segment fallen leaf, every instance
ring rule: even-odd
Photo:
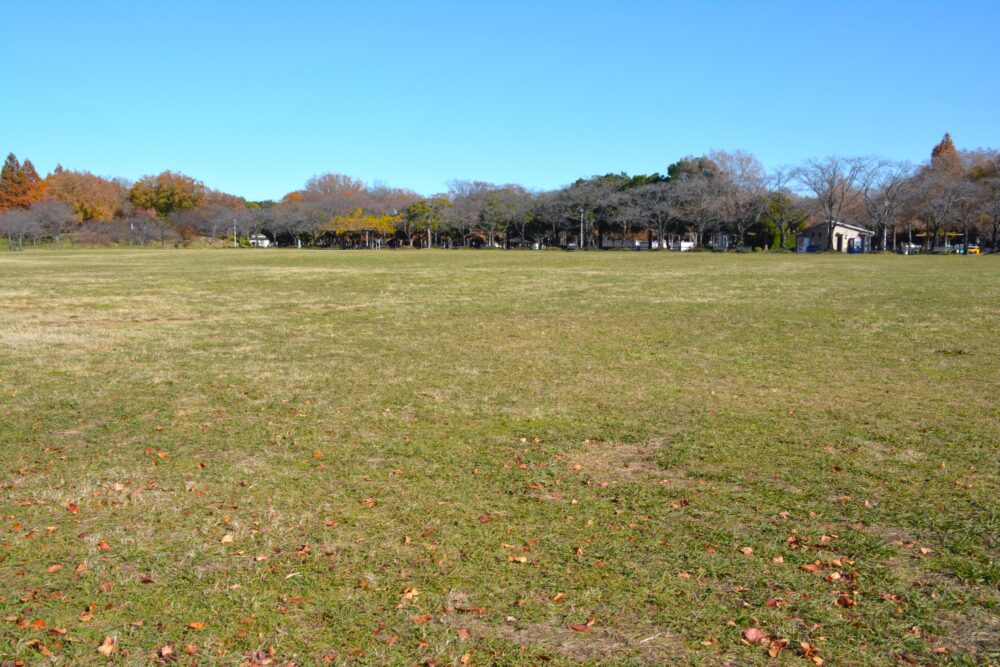
[[[433,616],[429,614],[423,614],[421,615],[415,615],[411,616],[411,620],[418,624],[423,624],[433,620]]]
[[[87,622],[93,619],[93,615],[90,611],[81,612],[79,616],[79,622]]]
[[[63,567],[63,566],[59,564],[55,564],[48,567],[47,570],[48,573],[54,573],[60,571]]]
[[[563,593],[557,593],[553,598],[554,603],[555,602],[559,602],[565,599],[566,595]]]
[[[752,548],[748,547],[743,547],[739,549],[741,553],[748,556],[753,554],[754,552]]]
[[[592,617],[584,624],[570,624],[568,627],[573,630],[579,632],[584,632],[589,630],[595,623],[596,618]]]
[[[835,604],[840,607],[845,609],[850,608],[856,605],[856,601],[849,595],[843,592],[838,598]]]
[[[102,644],[97,648],[97,652],[98,652],[107,657],[110,657],[116,650],[113,639],[109,636],[106,636]]]
[[[772,563],[777,564],[783,564],[784,560],[782,556],[777,556],[772,559]]]
[[[68,502],[63,505],[71,514],[77,514],[79,510],[79,506],[74,503]]]
[[[85,563],[81,562],[76,567],[74,571],[75,575],[80,575],[86,571],[88,567]]]
[[[510,562],[522,563],[526,563],[528,560],[526,556],[508,556],[507,561]]]
[[[770,637],[763,631],[757,628],[749,628],[742,633],[743,637],[750,643],[765,644],[770,644]]]
[[[107,541],[102,540],[97,545],[99,549],[103,551],[107,551],[111,549],[111,548]]]
[[[319,450],[315,450],[313,453],[313,457],[317,459],[319,459],[323,458],[324,454],[323,452]]]
[[[199,651],[198,647],[188,644],[190,645],[185,646],[184,651],[185,654],[194,655],[198,655]]]
[[[457,634],[460,640],[461,641],[465,641],[471,638],[471,632],[466,628],[463,627],[458,629]]]
[[[770,642],[768,650],[768,655],[773,658],[777,657],[780,652],[787,644],[787,640],[783,639],[778,639]]]
[[[481,614],[485,612],[485,607],[477,606],[467,606],[457,605],[454,607],[456,611],[464,613],[470,613]]]
[[[31,639],[26,642],[26,646],[30,647],[45,656],[49,657],[53,655],[53,654],[40,640],[36,639]],[[19,662],[23,664],[23,660]]]
[[[231,534],[226,534],[221,538],[220,542],[224,544],[233,542],[234,538],[235,537]]]
[[[800,568],[805,571],[813,573],[819,571],[821,568],[821,564],[813,562],[815,563],[809,563],[801,565]]]
[[[204,628],[206,624],[203,622],[197,621],[199,622],[192,622],[187,625],[187,627],[196,630],[200,630]]]

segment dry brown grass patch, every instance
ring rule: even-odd
[[[466,628],[472,635],[498,639],[526,647],[533,647],[578,661],[606,661],[617,662],[629,660],[651,665],[672,664],[684,655],[682,646],[678,637],[669,631],[655,626],[634,627],[626,629],[615,627],[603,627],[597,624],[584,631],[573,630],[553,619],[541,622],[513,621],[500,624],[494,624],[470,614],[449,614],[446,618],[447,624]]]

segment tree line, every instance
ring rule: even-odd
[[[956,236],[1000,250],[1000,152],[990,149],[959,151],[947,133],[922,165],[870,157],[828,157],[767,171],[756,157],[744,151],[716,151],[676,160],[662,173],[632,175],[616,172],[582,179],[559,189],[538,192],[518,185],[469,180],[450,181],[446,192],[427,197],[380,183],[368,184],[347,175],[328,173],[311,178],[302,189],[287,194],[279,201],[251,201],[211,189],[188,175],[167,171],[131,182],[58,167],[43,179],[30,161],[8,155],[0,172],[0,232],[12,250],[39,243],[187,245],[199,238],[246,245],[263,237],[273,244],[348,248],[395,247],[633,247],[661,248],[683,241],[695,246],[716,245],[723,236],[727,246],[779,249],[793,249],[795,233],[812,224],[852,223],[872,230],[875,249],[892,250],[902,241],[933,248]]]

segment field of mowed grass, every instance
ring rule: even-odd
[[[733,255],[613,252],[229,250],[32,251],[0,254],[0,664],[403,665],[805,665],[998,664],[1000,653],[1000,257]]]

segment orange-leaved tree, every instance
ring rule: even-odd
[[[45,185],[30,160],[26,159],[23,164],[19,162],[14,153],[9,153],[0,171],[0,211],[15,208],[27,208],[40,199],[44,193]]]

